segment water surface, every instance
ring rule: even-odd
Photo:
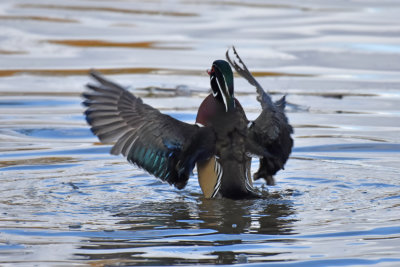
[[[400,6],[396,1],[249,1],[105,1],[73,0],[64,4],[43,0],[21,0],[0,2],[0,203],[0,266],[90,266],[226,264],[313,266],[399,266],[400,224],[400,77],[400,26],[398,18]],[[80,95],[89,81],[88,70],[94,67],[127,87],[157,109],[192,124],[200,103],[208,93],[209,81],[205,71],[214,59],[221,59],[230,45],[234,45],[259,81],[275,100],[286,93],[288,117],[295,129],[295,148],[284,170],[276,176],[277,186],[267,187],[259,180],[254,184],[267,197],[257,200],[210,200],[202,198],[195,173],[185,189],[179,191],[127,163],[123,158],[109,155],[110,146],[100,144],[84,121]],[[251,119],[260,112],[254,89],[243,79],[235,77],[236,94]],[[257,170],[258,162],[253,160],[253,172]]]

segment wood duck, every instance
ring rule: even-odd
[[[121,86],[104,78],[97,72],[91,70],[90,74],[99,84],[87,84],[88,91],[83,93],[86,119],[95,135],[104,143],[115,142],[110,153],[115,155],[122,154],[127,160],[157,177],[180,189],[185,187],[192,171],[197,163],[199,184],[206,198],[225,197],[235,199],[259,197],[254,187],[250,173],[251,157],[255,156],[260,158],[260,165],[254,179],[264,178],[268,184],[273,184],[273,177],[286,163],[293,145],[291,135],[293,131],[284,113],[285,97],[274,102],[256,81],[233,48],[234,53],[239,62],[231,60],[227,51],[226,56],[228,61],[218,60],[214,61],[209,72],[212,92],[204,100],[199,108],[195,124],[184,123],[148,105]],[[238,100],[234,96],[234,80],[230,63],[237,72],[257,88],[258,99],[262,107],[262,112],[256,120],[251,122],[247,119],[244,111]]]

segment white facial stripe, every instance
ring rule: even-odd
[[[226,92],[228,96],[229,94],[227,83],[225,77],[226,76],[223,76],[225,84],[226,87],[225,87],[227,91]],[[235,101],[233,101],[233,105],[235,108]],[[233,95],[232,96],[233,98]]]
[[[222,76],[224,80],[225,86],[225,91],[228,96],[229,94],[228,87],[226,81],[225,76]]]
[[[216,79],[217,83],[218,86],[220,91],[221,91],[221,95],[223,99],[224,104],[226,109],[226,113],[228,111],[228,107],[227,102],[225,95],[222,91],[222,89],[219,83],[218,79]]]
[[[226,76],[222,76],[224,80],[225,85],[225,89],[226,95],[229,95],[229,92],[227,84],[225,77]],[[235,103],[234,104],[235,106]],[[227,107],[226,108],[227,110]]]

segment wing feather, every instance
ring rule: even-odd
[[[286,162],[291,152],[293,145],[293,140],[291,136],[293,129],[289,123],[284,111],[286,103],[285,96],[274,103],[269,95],[255,79],[239,56],[235,48],[233,46],[233,52],[236,57],[237,62],[229,57],[229,49],[226,53],[226,57],[228,61],[235,70],[252,85],[255,86],[258,94],[257,99],[260,103],[262,108],[261,114],[254,120],[249,128],[248,139],[248,152],[261,156],[259,169],[254,176],[255,179],[264,178],[268,184],[274,184],[273,176],[281,169],[283,169]],[[267,151],[261,151],[256,147],[262,147]]]
[[[110,153],[116,155],[121,154],[125,156],[128,161],[144,169],[155,176],[179,188],[184,188],[196,161],[203,160],[211,155],[215,149],[215,137],[213,132],[210,128],[200,129],[200,127],[182,122],[160,112],[155,108],[143,103],[141,99],[136,97],[123,87],[102,77],[99,73],[93,71],[89,74],[96,80],[98,84],[87,84],[88,90],[82,94],[84,100],[82,104],[88,108],[84,113],[93,133],[104,143],[115,142]]]

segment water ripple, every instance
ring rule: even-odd
[[[398,249],[400,234],[399,174],[400,130],[399,118],[400,66],[398,13],[400,6],[396,1],[311,1],[299,3],[260,1],[94,1],[74,0],[65,4],[42,0],[24,0],[23,3],[1,1],[0,81],[0,265],[9,266],[118,266],[122,265],[283,266],[396,266],[400,264]],[[101,145],[85,123],[80,96],[90,79],[87,75],[92,67],[130,89],[147,103],[182,121],[193,123],[200,103],[209,92],[209,78],[205,71],[215,59],[223,59],[226,49],[234,45],[256,78],[275,100],[286,94],[288,117],[295,129],[295,148],[283,171],[276,174],[276,186],[266,186],[262,179],[253,182],[263,198],[254,200],[203,199],[195,171],[184,190],[176,189],[130,164],[123,157],[109,155],[111,145]],[[235,74],[235,94],[251,120],[261,112],[254,88]],[[258,169],[258,159],[252,159],[252,173]]]

